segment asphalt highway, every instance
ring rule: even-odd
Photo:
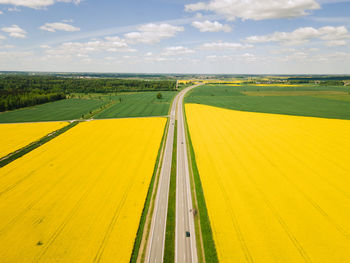
[[[196,248],[194,226],[191,193],[190,189],[187,153],[183,114],[183,99],[185,94],[190,90],[199,85],[194,85],[183,90],[175,97],[171,107],[170,116],[170,122],[162,161],[162,165],[159,178],[159,183],[156,196],[149,237],[146,253],[146,262],[151,263],[163,262],[164,254],[164,249],[167,215],[172,156],[173,148],[175,119],[177,118],[178,122],[177,155],[177,163],[176,216],[176,245],[175,258],[176,262],[197,262],[197,252]],[[186,237],[186,231],[190,232],[190,237]]]

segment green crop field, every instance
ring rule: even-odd
[[[172,91],[161,91],[162,99],[157,99],[158,92],[152,92],[122,93],[118,95],[114,95],[110,97],[115,103],[115,104],[93,117],[99,119],[110,118],[133,117],[159,116],[167,115],[169,110],[170,104],[172,100],[176,93]]]
[[[83,114],[86,114],[100,107],[107,102],[103,100],[87,99],[67,99],[54,102],[47,103],[17,110],[0,113],[0,123],[25,122],[48,121],[71,120],[81,118]]]
[[[307,116],[342,119],[350,119],[350,99],[349,88],[339,87],[312,86],[298,87],[274,87],[270,86],[266,87],[256,86],[228,86],[220,85],[214,86],[208,85],[194,89],[185,99],[185,103],[197,103],[237,110],[256,112],[284,114],[291,115]],[[261,96],[256,95],[261,92]]]

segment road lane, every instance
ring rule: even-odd
[[[197,253],[194,220],[192,201],[190,181],[186,136],[185,131],[185,125],[183,103],[183,98],[188,91],[198,86],[196,85],[183,90],[180,94],[177,104],[177,173],[176,196],[176,229],[175,238],[176,236],[175,245],[175,263],[185,263],[189,262],[196,263],[198,262]],[[186,232],[190,232],[190,237],[186,236]]]

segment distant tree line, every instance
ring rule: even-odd
[[[331,86],[342,86],[344,85],[344,81],[342,80],[337,80],[329,79],[325,80],[321,79],[289,79],[289,83],[294,84],[303,84],[316,83],[320,85]]]
[[[317,77],[319,76],[314,76],[312,77],[296,77],[288,78],[288,81],[293,84],[312,83],[317,83],[321,85],[340,86],[344,85],[344,81],[349,80],[350,80],[350,76],[323,76]]]
[[[347,75],[343,76],[319,76],[301,77],[292,77],[287,79],[290,80],[308,80],[306,81],[315,80],[323,81],[330,80],[341,80],[339,81],[346,80],[350,80],[350,75]]]
[[[0,97],[0,112],[3,111],[12,110],[25,107],[32,106],[45,103],[59,100],[64,99],[66,98],[65,94],[61,93],[42,94],[30,93],[27,93],[23,94],[9,95]]]
[[[0,90],[6,90],[10,92],[13,90],[23,92],[36,90],[41,92],[50,93],[56,93],[61,92],[66,94],[73,93],[101,93],[143,91],[157,91],[176,90],[176,81],[164,80],[148,80],[127,79],[105,78],[69,78],[49,76],[11,76],[9,75],[0,77]]]
[[[71,78],[51,76],[37,76],[15,75],[5,75],[0,76],[0,111],[10,110],[44,103],[58,100],[66,98],[66,95],[73,93],[104,93],[127,92],[154,91],[169,91],[176,90],[176,81],[164,80],[145,80],[127,79],[105,78]]]

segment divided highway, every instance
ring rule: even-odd
[[[197,262],[197,255],[192,208],[192,204],[189,175],[187,153],[183,113],[183,99],[186,92],[200,85],[195,85],[182,90],[175,98],[171,107],[170,118],[170,122],[163,157],[155,203],[152,219],[146,255],[146,263],[156,263],[163,262],[167,215],[172,156],[173,148],[175,119],[177,110],[178,127],[177,150],[177,173],[176,206],[176,231],[175,258],[176,262]],[[190,232],[190,237],[186,237],[186,231]]]

